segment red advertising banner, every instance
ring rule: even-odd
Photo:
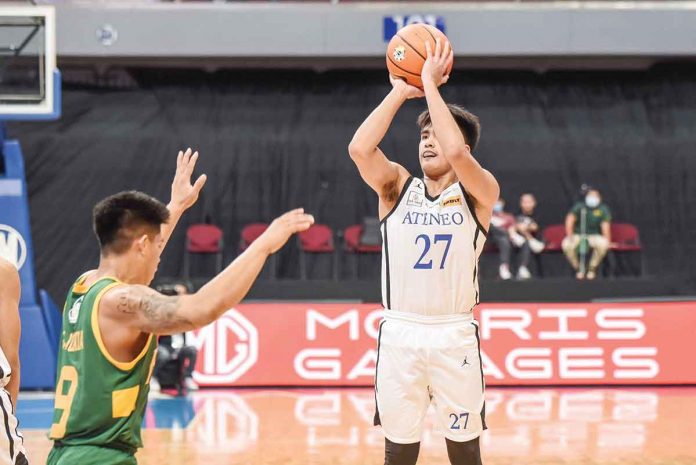
[[[480,324],[482,366],[488,385],[547,385],[638,384],[696,384],[696,365],[688,356],[696,345],[696,302],[672,302],[668,303],[584,304],[483,304],[474,312]],[[378,304],[301,304],[270,303],[240,305],[209,326],[190,334],[189,339],[200,351],[193,378],[202,386],[303,386],[322,385],[367,386],[372,384],[376,359],[376,340],[383,311]]]

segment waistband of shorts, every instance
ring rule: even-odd
[[[54,447],[58,449],[69,447],[73,447],[77,448],[81,447],[85,448],[90,447],[101,449],[109,449],[117,451],[123,452],[129,455],[133,455],[137,452],[137,448],[134,447],[116,443],[100,444],[76,444],[66,443],[60,440],[54,440]]]
[[[456,323],[471,323],[475,321],[472,312],[443,315],[425,315],[414,313],[398,311],[389,309],[385,309],[383,314],[385,320],[392,320],[403,321],[420,324],[433,325],[444,325]]]

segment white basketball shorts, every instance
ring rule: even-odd
[[[438,429],[445,432],[445,437],[455,442],[465,442],[477,438],[485,428],[484,382],[480,354],[480,342],[478,334],[478,325],[471,314],[462,314],[442,316],[429,316],[386,310],[385,317],[380,326],[375,381],[376,404],[375,425],[381,425],[386,438],[395,443],[406,444],[419,442],[425,415],[431,402],[435,408]]]
[[[26,453],[23,444],[23,438],[17,429],[18,423],[14,413],[12,404],[9,394],[4,388],[0,388],[0,417],[3,417],[0,421],[0,465],[27,465]]]

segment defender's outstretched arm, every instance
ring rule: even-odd
[[[128,285],[116,286],[105,294],[101,301],[99,309],[101,319],[112,320],[115,325],[123,325],[145,333],[168,334],[183,332],[204,326],[214,321],[244,298],[259,274],[268,256],[282,247],[293,234],[308,229],[314,222],[313,216],[306,214],[301,208],[287,213],[276,219],[262,235],[243,253],[219,274],[194,294],[181,296],[165,296],[145,286],[137,285]]]

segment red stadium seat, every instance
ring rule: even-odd
[[[315,224],[307,230],[298,234],[300,240],[301,250],[308,253],[332,253],[335,251],[333,235],[333,231],[329,226],[321,224]]]
[[[247,225],[242,229],[241,234],[240,242],[239,251],[242,252],[247,249],[249,245],[256,240],[259,236],[265,232],[269,225],[265,223],[253,223]]]
[[[306,258],[307,254],[333,254],[333,274],[335,279],[337,275],[337,268],[336,253],[333,230],[329,226],[322,224],[315,224],[305,231],[298,234],[298,240],[300,251],[300,272],[302,280],[307,279]]]
[[[194,224],[189,227],[186,233],[186,245],[184,259],[183,274],[184,278],[189,278],[190,272],[190,257],[192,254],[205,255],[216,255],[216,272],[220,272],[222,268],[223,252],[223,231],[218,227],[211,224]]]
[[[243,252],[260,236],[265,232],[269,225],[265,223],[252,223],[246,225],[242,230],[240,236],[239,253]],[[262,274],[266,274],[271,279],[276,279],[276,272],[277,264],[276,266],[277,255],[273,254],[269,258]]]
[[[640,241],[638,229],[635,225],[628,223],[611,223],[611,237],[614,244],[611,248],[611,250],[621,252],[638,252],[642,251],[642,247]]]
[[[382,245],[377,244],[373,245],[364,244],[361,242],[363,235],[364,228],[363,225],[358,224],[347,227],[344,231],[344,251],[348,254],[352,254],[351,265],[352,275],[353,279],[357,278],[358,272],[358,267],[359,254],[381,254],[382,250]]]
[[[635,225],[628,223],[611,223],[611,235],[612,243],[609,254],[607,256],[609,269],[609,273],[613,276],[629,274],[630,275],[643,275],[643,265],[642,246],[640,241],[639,232]],[[634,259],[629,258],[634,256]]]
[[[361,243],[361,239],[363,231],[363,225],[352,225],[345,229],[344,234],[345,250],[350,253],[381,253],[382,249],[382,245],[365,245]]]
[[[556,224],[545,227],[542,234],[544,243],[546,244],[544,251],[547,252],[557,252],[562,251],[562,242],[565,236],[565,225],[561,224]]]

